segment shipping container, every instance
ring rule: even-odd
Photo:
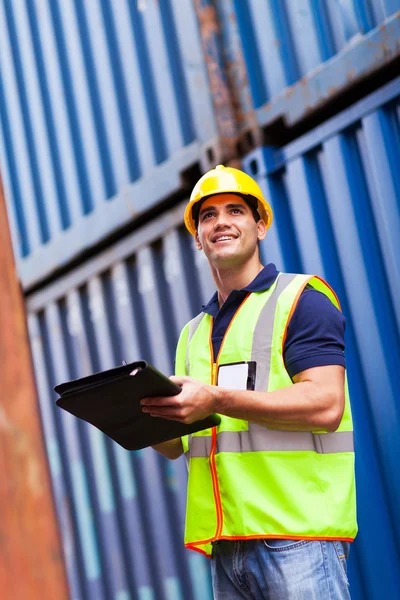
[[[198,174],[216,163],[239,157],[268,137],[283,146],[287,130],[368,76],[391,65],[400,52],[400,0],[162,0],[84,0],[0,1],[0,159],[20,280],[25,290],[35,287],[125,228],[133,228],[141,216],[165,202],[182,198]]]
[[[2,185],[0,177],[0,357],[1,398],[0,403],[0,536],[1,543],[0,566],[0,593],[2,600],[15,599],[42,600],[46,598],[65,600],[69,597],[62,545],[67,548],[67,535],[61,539],[52,492],[52,485],[42,432],[42,423],[31,360],[30,344],[26,323],[24,298],[17,277]],[[68,511],[64,511],[64,518],[68,517]]]
[[[183,210],[181,206],[138,231],[86,265],[80,267],[28,299],[29,323],[35,369],[40,394],[45,436],[54,482],[63,481],[67,497],[55,483],[56,502],[62,515],[69,506],[72,514],[73,550],[66,558],[73,576],[74,598],[136,598],[205,600],[212,597],[206,559],[196,553],[188,554],[183,545],[183,527],[185,507],[186,465],[183,458],[171,463],[150,449],[137,452],[127,452],[96,429],[78,420],[55,406],[54,383],[82,376],[129,361],[145,359],[167,374],[173,373],[173,353],[179,330],[212,291],[206,262],[195,257],[193,245],[181,228]],[[63,520],[60,524],[64,535],[68,536]]]
[[[217,133],[196,17],[191,0],[81,0],[48,0],[37,2],[0,0],[0,159],[13,234],[13,240],[20,278],[25,289],[30,287],[164,199],[181,192],[188,171],[214,159],[214,146]]]
[[[340,110],[338,98],[350,90],[353,98],[340,101],[346,105],[354,101],[356,93],[365,95],[367,77],[369,89],[383,84],[400,71],[400,0],[214,0],[195,0],[202,8],[198,10],[205,21],[211,5],[215,5],[218,15],[225,64],[239,116],[238,126],[242,134],[247,130],[250,136],[255,129],[256,141],[260,136],[259,128],[263,130],[264,137],[282,146],[285,138],[299,134],[285,132],[330,103],[331,114]],[[363,81],[365,85],[361,92],[355,90]]]
[[[172,372],[174,350],[180,329],[211,296],[215,289],[206,260],[182,225],[184,203],[163,214],[98,255],[27,298],[28,319],[45,436],[61,532],[64,542],[72,598],[141,598],[205,600],[212,597],[208,562],[200,555],[183,549],[186,469],[182,458],[171,463],[150,449],[128,453],[97,430],[55,407],[54,384],[137,359],[145,359],[167,374]],[[397,381],[400,364],[399,260],[400,252],[400,77],[283,149],[261,148],[246,156],[242,167],[258,180],[275,211],[275,220],[262,247],[264,262],[274,262],[280,270],[315,273],[325,277],[338,293],[347,321],[347,362],[355,425],[359,534],[351,549],[349,565],[352,600],[377,600],[397,597],[400,586],[400,482],[397,473],[400,456],[400,400]]]
[[[255,151],[244,159],[244,169],[257,178],[273,208],[275,219],[263,247],[265,259],[290,272],[315,273],[325,278],[337,292],[347,321],[346,333],[347,343],[346,359],[354,419],[355,435],[359,533],[350,551],[350,581],[353,599],[374,600],[397,597],[400,584],[400,480],[397,473],[400,456],[400,395],[397,380],[400,367],[400,207],[400,77],[393,82],[281,150],[267,147]]]

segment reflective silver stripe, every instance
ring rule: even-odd
[[[322,434],[314,434],[310,432],[295,432],[260,429],[253,431],[222,431],[217,436],[217,445],[216,452],[237,452],[284,451],[311,451],[320,454],[326,454],[346,452],[354,452],[353,431]],[[190,451],[190,457],[208,457],[211,451],[212,440],[210,436],[193,436]]]
[[[188,437],[188,452],[190,453],[191,446],[193,435],[194,434],[189,434]]]
[[[201,313],[195,317],[189,322],[188,329],[188,338],[186,348],[186,374],[189,375],[189,345],[200,323],[204,316],[205,318],[205,313]]]
[[[252,348],[252,355],[251,360],[257,362],[255,391],[267,391],[270,373],[271,355],[273,329],[277,303],[281,294],[288,285],[294,280],[297,275],[295,274],[280,273],[278,277],[276,286],[262,310],[257,321],[253,335]]]
[[[354,439],[352,431],[345,431],[341,432],[337,432],[328,434],[314,434],[314,438],[318,438],[321,445],[321,451],[317,449],[317,452],[325,454],[335,453],[340,452],[354,452]]]
[[[189,450],[191,458],[196,457],[207,457],[210,455],[212,444],[212,440],[211,436],[193,436],[191,442],[190,448]]]
[[[185,458],[187,466],[189,469],[190,458],[190,454],[192,442],[193,434],[189,434],[188,437],[188,449],[185,453]]]

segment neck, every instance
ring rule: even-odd
[[[212,275],[217,288],[219,306],[221,307],[229,295],[234,290],[239,290],[249,285],[263,268],[262,264],[258,258],[249,264],[235,266],[224,268],[211,267]]]

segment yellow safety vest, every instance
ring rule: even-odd
[[[353,432],[350,404],[346,380],[344,413],[339,427],[335,433],[313,432],[292,432],[272,429],[250,422],[221,415],[221,425],[181,438],[189,467],[188,492],[185,539],[185,546],[210,556],[214,540],[265,538],[353,540],[357,531],[355,493]],[[283,349],[287,326],[301,294],[307,284],[324,293],[340,309],[338,300],[332,289],[321,279],[315,276],[280,273],[272,286],[265,291],[248,294],[234,316],[225,334],[218,356],[214,358],[211,340],[213,318],[203,312],[187,324],[182,331],[176,352],[176,375],[187,375],[203,382],[216,384],[217,366],[244,361],[256,361],[255,390],[269,392],[293,385],[284,365]]]

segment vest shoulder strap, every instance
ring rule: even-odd
[[[180,376],[185,376],[189,373],[188,352],[189,345],[200,323],[205,316],[203,312],[199,314],[186,324],[182,330],[177,344],[175,360],[175,375]]]

